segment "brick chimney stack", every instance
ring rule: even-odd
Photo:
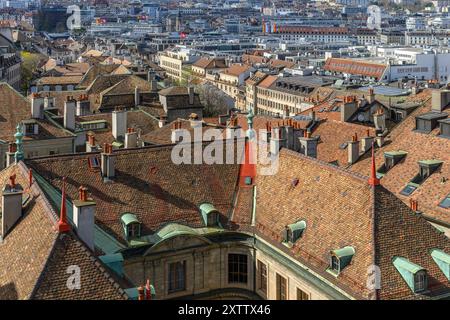
[[[2,204],[1,227],[1,239],[4,239],[6,235],[20,218],[21,218],[22,214],[22,198],[23,190],[21,186],[16,183],[16,175],[14,174],[10,176],[10,183],[5,186],[2,193]]]
[[[15,152],[17,151],[17,147],[15,143],[9,143],[8,147],[8,151],[6,153],[6,167],[8,167],[13,164],[15,163]]]
[[[361,152],[364,153],[368,151],[372,146],[373,140],[374,142],[374,137],[370,136],[370,129],[367,129],[366,134],[366,136],[361,139]]]
[[[138,139],[137,133],[134,128],[128,128],[127,132],[125,135],[125,148],[136,148],[137,146],[137,137]]]
[[[103,146],[103,150],[101,154],[101,169],[102,175],[104,179],[110,179],[114,177],[115,175],[115,157],[113,154],[112,144],[105,143]]]
[[[86,152],[92,152],[97,150],[96,142],[94,134],[90,133],[92,134],[88,134],[87,137],[88,138],[86,142]]]
[[[95,248],[94,243],[95,219],[96,203],[87,197],[87,188],[81,186],[79,189],[79,199],[73,201],[73,221],[75,226],[75,230],[80,239],[81,239],[93,252]]]
[[[353,164],[356,163],[359,158],[359,150],[360,150],[359,146],[360,142],[359,143],[358,139],[356,132],[354,136],[352,136],[352,141],[349,141],[348,144],[348,162],[349,164]]]

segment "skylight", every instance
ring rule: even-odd
[[[440,207],[448,209],[450,208],[450,194],[448,194],[439,204]]]

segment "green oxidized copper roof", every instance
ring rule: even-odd
[[[431,159],[433,160],[421,160],[417,162],[420,164],[428,165],[430,166],[434,166],[439,165],[443,163],[443,161],[439,160],[435,160]]]
[[[391,151],[385,152],[385,155],[396,156],[402,156],[407,155],[407,152],[399,150],[397,151]]]
[[[300,220],[302,221],[299,221],[295,223],[288,225],[288,226],[292,231],[303,230],[306,228],[306,222],[304,220]]]
[[[396,257],[393,259],[393,263],[397,270],[400,268],[414,274],[419,271],[424,270],[426,270],[424,268],[412,262],[405,258],[401,257]]]
[[[121,217],[121,221],[126,225],[128,225],[132,223],[139,223],[139,220],[138,220],[136,215],[132,213],[128,212],[125,212]]]
[[[348,246],[338,249],[332,251],[333,254],[340,258],[349,256],[353,256],[355,253],[355,249],[351,246]]]
[[[433,249],[431,253],[432,257],[440,260],[449,264],[450,264],[450,254],[448,254],[441,250],[437,249]]]
[[[97,225],[95,225],[94,234],[94,241],[95,247],[99,249],[106,254],[110,254],[115,253],[126,247],[123,245]],[[41,176],[34,171],[33,176],[37,183],[51,203],[54,208],[59,212],[61,204],[61,192],[55,188]],[[68,199],[66,199],[66,207],[68,220],[73,224],[73,207],[72,202]]]
[[[208,203],[204,203],[200,205],[199,208],[203,213],[208,214],[212,212],[217,211],[217,210],[212,204]]]

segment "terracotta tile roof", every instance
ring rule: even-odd
[[[189,120],[182,119],[178,119],[171,123],[165,125],[141,136],[142,140],[147,143],[154,145],[162,145],[173,144],[171,139],[172,135],[172,124],[178,120],[181,125],[181,129],[185,129],[189,131],[191,136],[191,139],[195,139],[194,131]],[[205,122],[202,128],[202,140],[203,138],[203,133],[207,130],[212,128],[216,128],[223,129],[217,124],[213,124],[209,125]]]
[[[329,120],[322,121],[317,125],[314,128],[312,132],[312,136],[319,136],[320,138],[317,149],[317,157],[321,160],[330,163],[334,163],[340,166],[348,166],[348,152],[347,147],[343,148],[344,144],[352,140],[352,136],[356,133],[359,138],[367,136],[367,130],[369,130],[371,136],[375,136],[375,132],[374,128],[371,128],[361,125],[327,119]]]
[[[98,260],[91,253],[76,237],[72,232],[59,235],[39,281],[37,288],[33,294],[32,299],[39,300],[123,300],[128,298],[125,293],[106,270],[106,267]],[[67,286],[68,268],[74,265],[80,267],[80,290],[70,290]]]
[[[426,268],[429,273],[432,292],[444,290],[450,292],[448,281],[435,264],[429,253],[432,248],[439,248],[446,251],[450,250],[450,240],[413,212],[404,204],[382,186],[373,189],[367,182],[367,178],[338,168],[288,150],[282,149],[280,153],[279,171],[274,175],[258,176],[256,180],[257,190],[256,229],[258,234],[298,260],[330,282],[358,298],[369,299],[375,298],[373,291],[367,288],[368,268],[375,263],[380,267],[382,274],[382,286],[378,296],[387,299],[415,297],[398,272],[392,267],[392,258],[396,255],[404,257]],[[343,269],[337,277],[331,275],[326,271],[329,266],[330,251],[350,245],[356,250],[351,263]],[[282,232],[286,225],[294,223],[300,220],[305,220],[307,225],[305,232],[290,249],[282,245]],[[292,181],[298,178],[298,184],[294,186]]]
[[[159,129],[158,125],[159,121],[155,118],[144,111],[141,110],[137,111],[127,111],[127,128],[134,128],[137,132],[141,131],[141,136],[148,134],[153,131]],[[77,122],[82,122],[100,120],[105,120],[107,123],[107,128],[105,129],[90,131],[88,132],[93,134],[98,145],[103,146],[104,143],[111,143],[116,140],[112,134],[112,117],[111,113],[99,113],[97,114],[89,115],[75,118]]]
[[[128,75],[100,75],[94,80],[86,90],[89,94],[99,94],[103,92],[105,90],[115,85],[130,76]]]
[[[50,77],[43,77],[37,80],[36,83],[38,85],[70,85],[68,84],[77,85],[81,81],[82,77],[81,75],[76,75],[74,76],[70,76]]]
[[[384,186],[407,204],[411,198],[419,200],[419,209],[426,215],[444,222],[450,225],[450,210],[437,206],[450,192],[450,185],[449,181],[450,173],[450,140],[436,136],[436,132],[427,134],[414,131],[415,127],[415,116],[431,111],[431,101],[429,101],[422,106],[418,108],[412,113],[388,134],[385,145],[376,151],[376,161],[379,168],[384,162],[384,152],[401,150],[407,152],[406,157],[386,173],[382,180]],[[404,196],[399,193],[414,176],[419,173],[419,169],[418,160],[437,159],[443,161],[441,168],[433,174],[410,196]],[[367,175],[369,159],[365,158],[351,166],[351,170]],[[442,180],[447,181],[442,184]]]
[[[258,88],[259,87],[267,89],[268,88],[277,81],[278,77],[273,75],[270,75],[268,76],[258,84]]]
[[[14,140],[14,136],[17,124],[25,120],[31,120],[31,102],[11,87],[5,83],[0,83],[0,140],[10,141]],[[24,136],[24,140],[35,140],[55,138],[66,137],[72,136],[71,133],[56,125],[47,118],[44,119],[34,119],[39,126],[39,130],[37,135],[30,135]]]
[[[152,147],[130,150],[116,151],[116,176],[110,184],[104,182],[99,171],[91,171],[88,167],[88,157],[96,154],[81,154],[59,157],[55,157],[29,160],[29,165],[59,190],[62,176],[67,176],[67,194],[69,198],[76,198],[80,184],[86,186],[97,205],[96,210],[96,222],[99,226],[119,240],[124,241],[123,230],[120,220],[121,215],[126,212],[134,212],[142,224],[142,234],[149,234],[157,231],[160,227],[169,222],[175,222],[195,227],[203,226],[203,221],[197,207],[204,202],[212,203],[225,217],[229,217],[232,207],[234,190],[236,185],[239,169],[239,165],[224,164],[211,166],[206,164],[196,165],[175,165],[171,159],[172,147]]]
[[[238,77],[239,76],[243,73],[247,71],[251,68],[249,65],[243,64],[234,64],[232,65],[223,71],[222,72],[222,73]]]
[[[247,64],[258,64],[267,63],[267,62],[269,59],[265,57],[257,55],[253,55],[245,54],[242,57],[242,61]]]
[[[292,68],[294,65],[295,67],[295,62],[288,61],[275,59],[271,59],[269,62],[269,64],[271,67],[278,68]]]
[[[120,66],[118,65],[108,65],[96,64],[91,67],[86,73],[83,77],[79,85],[81,89],[89,87],[94,80],[100,75],[106,75],[111,73]]]
[[[194,67],[197,67],[206,69],[213,61],[214,60],[206,57],[202,57],[193,64]]]
[[[132,75],[127,77],[122,80],[111,87],[102,92],[102,94],[107,95],[114,95],[127,94],[134,93],[135,88],[137,87],[141,93],[144,92],[151,92],[151,83],[137,76]]]
[[[330,58],[326,62],[324,68],[325,70],[344,73],[373,77],[379,79],[382,77],[387,67],[386,65],[382,64],[367,62],[359,60],[352,59]]]
[[[24,195],[31,197],[24,209],[23,216],[10,231],[6,236],[0,246],[0,299],[62,299],[66,298],[75,299],[122,299],[126,298],[121,290],[114,280],[109,277],[105,269],[72,232],[60,236],[54,227],[57,221],[57,216],[39,187],[34,183],[32,187],[28,188],[28,168],[21,162],[19,165],[13,165],[0,172],[0,185],[3,186],[9,182],[9,176],[16,173],[16,182],[24,188]],[[68,290],[67,285],[68,275],[66,271],[69,265],[77,265],[81,267],[82,285],[81,290]]]

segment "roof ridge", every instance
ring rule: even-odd
[[[345,168],[337,166],[334,165],[319,159],[306,156],[298,152],[289,149],[283,148],[280,151],[280,153],[285,153],[286,155],[299,158],[318,164],[323,167],[326,168],[330,169],[332,171],[339,172],[353,178],[362,182],[367,183],[369,177],[363,175]]]

